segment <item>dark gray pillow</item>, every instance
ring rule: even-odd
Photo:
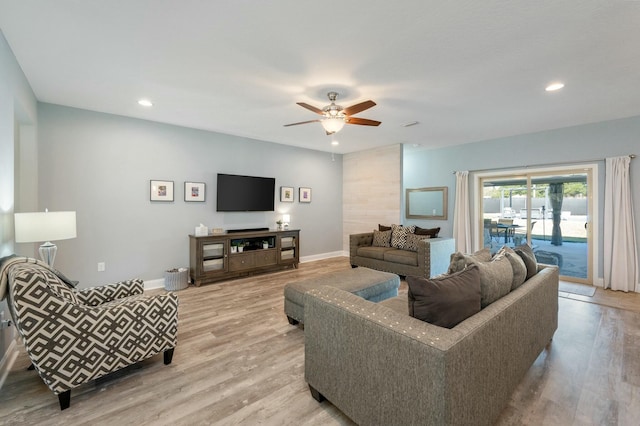
[[[522,244],[522,245],[515,247],[514,250],[522,259],[524,261],[527,271],[526,279],[527,280],[533,276],[537,273],[537,261],[534,254],[532,248],[527,244]]]
[[[412,276],[407,276],[408,292],[409,315],[437,326],[452,328],[462,321],[480,311],[481,305],[480,275],[477,265],[471,265],[462,271],[430,279]]]
[[[432,238],[437,238],[440,230],[440,227],[434,228],[421,228],[417,226],[416,227],[414,233],[418,235],[427,235],[431,237]]]

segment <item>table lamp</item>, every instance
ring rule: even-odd
[[[282,219],[285,231],[287,228],[288,230],[290,219],[290,215],[288,214],[283,214]]]
[[[49,212],[46,209],[45,212],[15,213],[15,239],[16,243],[45,242],[40,246],[39,251],[41,259],[53,268],[57,246],[50,241],[69,239],[76,237],[76,211]]]

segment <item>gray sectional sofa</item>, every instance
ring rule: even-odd
[[[321,400],[325,398],[360,425],[489,425],[496,421],[514,390],[543,349],[549,344],[557,327],[559,275],[557,266],[537,265],[537,272],[523,284],[450,329],[436,326],[409,316],[406,295],[374,303],[334,287],[324,286],[307,293],[305,301],[305,377],[315,398]]]
[[[353,267],[360,266],[405,276],[418,276],[427,278],[447,272],[450,256],[455,250],[455,240],[451,238],[426,238],[419,243],[417,251],[406,250],[389,247],[379,247],[373,246],[373,232],[350,235],[350,262]]]

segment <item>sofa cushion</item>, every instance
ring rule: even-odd
[[[528,280],[537,273],[537,261],[532,249],[528,244],[524,244],[515,247],[514,250],[523,260],[527,270],[527,274],[526,279]]]
[[[480,275],[478,265],[472,265],[459,272],[430,279],[410,276],[407,277],[409,314],[411,316],[441,327],[451,328],[467,318],[479,312],[481,308],[481,296]]]
[[[356,252],[357,256],[380,260],[384,260],[384,255],[385,251],[396,250],[389,247],[381,247],[363,246],[358,248]]]
[[[525,282],[527,274],[527,269],[525,264],[521,257],[517,254],[516,254],[514,250],[507,246],[503,246],[496,254],[504,254],[509,261],[511,265],[513,273],[513,279],[511,287],[511,292]]]
[[[412,266],[418,266],[417,253],[412,251],[396,249],[387,249],[383,254],[383,260],[394,263],[407,265]]]
[[[400,225],[392,225],[391,247],[399,249],[403,249],[406,243],[407,235],[411,233],[415,230],[415,225],[407,226],[407,227]]]
[[[466,254],[458,252],[451,254],[450,259],[450,263],[448,273],[458,272],[464,269],[467,264],[472,263],[472,261],[489,262],[491,259],[491,255],[490,250],[488,247],[479,250],[472,254]]]
[[[431,237],[432,238],[437,238],[440,230],[440,227],[432,228],[421,228],[417,226],[416,225],[414,233],[418,235],[427,235]]]
[[[391,236],[392,232],[391,230],[383,231],[379,231],[373,230],[373,241],[372,245],[375,247],[390,247]]]
[[[427,235],[409,234],[408,233],[406,240],[405,246],[404,249],[416,252],[418,251],[419,245],[422,240],[431,238]]]

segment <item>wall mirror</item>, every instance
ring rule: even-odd
[[[448,187],[427,187],[429,188],[406,189],[406,218],[447,220],[448,204]]]

